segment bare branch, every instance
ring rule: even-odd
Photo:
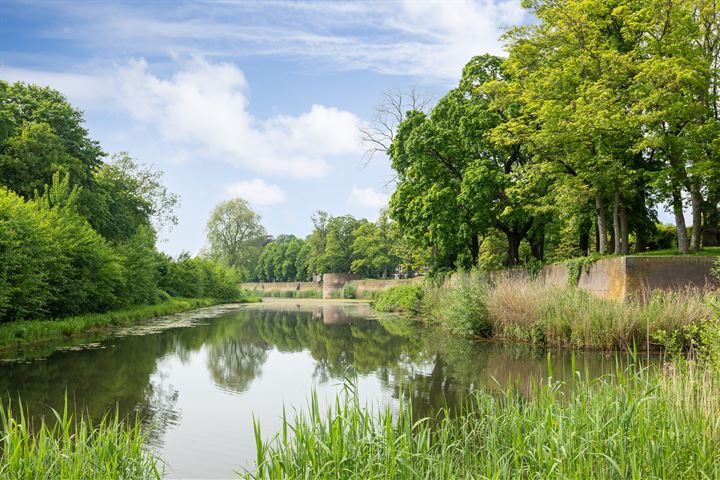
[[[395,90],[383,92],[384,101],[377,106],[370,125],[360,129],[363,143],[367,146],[364,156],[365,165],[369,164],[376,153],[386,154],[394,140],[398,125],[407,117],[407,112],[414,111],[428,113],[432,106],[434,100],[430,94],[418,91],[415,87],[407,91]]]

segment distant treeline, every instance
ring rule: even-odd
[[[167,296],[233,298],[239,294],[236,272],[209,260],[182,255],[174,260],[156,250],[156,230],[175,223],[174,209],[179,199],[160,183],[161,172],[139,165],[125,153],[115,154],[109,162],[97,142],[90,139],[84,127],[82,113],[70,105],[60,93],[51,89],[20,83],[10,84],[0,81],[0,321],[62,317],[160,301]]]
[[[307,281],[324,273],[337,273],[356,272],[368,277],[384,278],[392,275],[399,269],[405,271],[412,270],[414,266],[412,255],[403,250],[404,244],[396,225],[389,221],[388,217],[384,214],[375,222],[348,216],[332,216],[319,210],[312,218],[314,226],[313,232],[303,240],[292,235],[281,235],[263,247],[258,259],[253,279],[259,281]]]

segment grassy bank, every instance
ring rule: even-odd
[[[262,443],[259,425],[256,429],[259,470],[245,474],[247,479],[341,478],[346,479],[389,478],[717,478],[720,474],[720,426],[716,420],[720,410],[717,396],[720,392],[716,376],[687,368],[682,372],[674,371],[642,370],[635,368],[593,381],[577,380],[572,394],[563,395],[557,382],[538,387],[528,399],[511,388],[499,396],[480,391],[474,394],[458,416],[442,409],[434,419],[416,419],[408,402],[401,405],[396,414],[388,408],[374,412],[360,405],[354,397],[341,398],[327,411],[321,411],[315,398],[308,410],[292,420],[285,419],[281,433],[269,443]]]
[[[478,274],[462,279],[455,289],[428,285],[424,287],[394,287],[383,293],[375,302],[375,307],[382,311],[402,311],[418,315],[428,321],[461,335],[518,340],[536,344],[580,348],[614,349],[651,348],[663,345],[670,341],[690,343],[703,340],[695,337],[717,328],[717,302],[715,294],[696,290],[659,293],[643,302],[631,301],[623,303],[595,297],[575,287],[549,287],[529,279],[506,279],[492,281]]]
[[[35,426],[27,419],[31,416],[20,408],[16,413],[0,404],[0,425],[2,429],[0,443],[0,478],[33,480],[50,479],[162,479],[162,464],[146,451],[143,445],[144,437],[138,422],[126,423],[116,416],[105,417],[98,425],[85,418],[77,419],[67,412],[54,412],[55,418]]]
[[[182,298],[170,298],[164,302],[152,305],[140,305],[121,310],[117,310],[104,313],[82,315],[54,320],[19,321],[0,324],[0,348],[50,340],[57,338],[78,335],[115,327],[127,326],[150,319],[203,307],[226,303],[230,301],[207,298],[186,299]],[[258,301],[257,297],[245,296],[232,301],[240,303]]]

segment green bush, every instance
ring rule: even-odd
[[[423,296],[423,287],[416,285],[396,285],[380,293],[374,303],[374,308],[382,312],[403,312],[416,315],[422,312]]]
[[[162,260],[161,274],[159,282],[161,288],[172,296],[187,297],[209,297],[221,299],[232,299],[240,296],[239,279],[237,272],[233,269],[219,264],[213,261],[197,257],[192,257],[187,253],[181,253],[176,260],[166,257]]]
[[[0,188],[0,256],[3,260],[0,264],[0,321],[53,317],[107,310],[119,304],[117,295],[123,285],[123,269],[120,258],[105,240],[93,230],[87,222],[71,208],[45,205],[37,201],[26,201],[16,194]]]
[[[357,288],[353,285],[349,283],[347,283],[343,286],[342,293],[342,298],[347,299],[355,299],[357,294]]]
[[[443,327],[456,334],[468,336],[490,337],[494,334],[493,324],[486,307],[486,298],[489,286],[488,280],[476,279],[474,275],[467,279],[462,279],[457,288],[446,289],[438,295],[430,310],[431,319],[440,323]]]

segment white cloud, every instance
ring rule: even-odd
[[[243,198],[252,204],[264,206],[284,203],[287,197],[285,192],[277,185],[273,184],[268,184],[261,179],[257,178],[249,181],[241,181],[226,185],[224,191],[224,198]]]
[[[313,57],[334,68],[370,70],[391,75],[414,75],[424,80],[447,83],[458,78],[465,63],[474,55],[485,53],[502,54],[501,35],[507,27],[529,22],[532,16],[521,7],[520,0],[390,0],[382,2],[361,3],[355,2],[219,2],[212,4],[187,2],[173,9],[158,8],[146,3],[115,5],[102,5],[62,3],[53,6],[63,8],[61,13],[77,21],[71,30],[59,29],[43,34],[101,48],[103,52],[115,51],[137,56],[176,55],[203,55],[228,58],[242,56],[275,55],[298,58]]]
[[[386,206],[390,197],[387,193],[379,192],[371,187],[361,188],[357,187],[353,187],[349,196],[348,201],[350,204],[361,207],[378,209]]]
[[[359,131],[360,121],[354,114],[331,107],[313,105],[309,111],[298,116],[280,115],[262,122],[255,119],[247,110],[247,83],[242,71],[229,63],[210,63],[197,57],[169,79],[161,79],[150,72],[145,60],[137,60],[119,68],[119,89],[118,104],[136,120],[158,131],[165,139],[185,145],[203,149],[238,166],[246,167],[265,174],[280,174],[299,178],[325,176],[329,168],[329,157],[345,155],[360,156],[363,150]]]
[[[329,172],[331,158],[343,156],[360,157],[364,152],[359,131],[361,122],[352,112],[315,104],[308,111],[297,116],[279,115],[266,120],[258,120],[248,112],[248,84],[241,70],[229,63],[212,63],[197,57],[185,63],[168,79],[162,79],[151,72],[144,58],[116,66],[115,75],[103,74],[65,73],[0,67],[0,78],[11,81],[19,80],[50,86],[63,92],[74,103],[86,108],[112,109],[126,112],[145,129],[159,133],[176,150],[183,152],[181,160],[210,154],[236,166],[245,167],[260,173],[303,178],[322,178]]]

